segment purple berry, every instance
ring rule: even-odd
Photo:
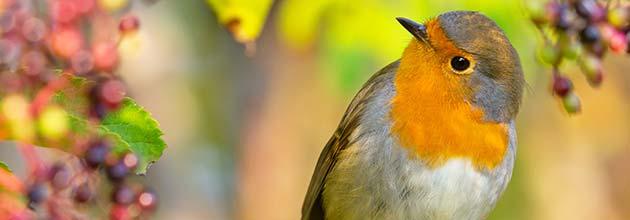
[[[93,196],[93,192],[90,188],[88,183],[87,182],[78,186],[74,191],[74,200],[79,203],[85,203],[91,200]]]
[[[121,184],[114,189],[112,193],[112,201],[117,204],[120,205],[128,205],[134,202],[136,198],[136,196],[134,190],[130,188],[130,187],[123,184]]]
[[[107,168],[107,175],[109,179],[113,182],[118,182],[123,180],[129,173],[129,169],[122,160]]]
[[[554,76],[553,85],[553,90],[555,94],[561,97],[565,97],[572,89],[572,85],[571,81],[567,78],[563,76],[557,75],[559,76]]]
[[[38,204],[42,202],[46,199],[48,193],[46,188],[43,184],[39,183],[35,183],[29,187],[27,195],[29,202],[30,205],[34,205]]]
[[[56,163],[50,168],[49,173],[49,177],[50,183],[53,188],[57,190],[60,190],[65,188],[70,184],[71,174],[71,173],[63,163]]]
[[[109,148],[107,144],[101,141],[100,141],[89,147],[85,154],[85,160],[87,164],[90,168],[96,168],[105,162],[106,157],[109,152]]]

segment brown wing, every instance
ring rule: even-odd
[[[350,104],[343,117],[337,129],[326,145],[321,153],[313,175],[302,207],[302,220],[309,220],[324,219],[324,213],[321,195],[325,182],[327,176],[334,166],[337,160],[337,156],[341,150],[352,144],[351,136],[359,124],[360,117],[365,110],[367,102],[374,94],[377,88],[382,87],[384,82],[388,75],[394,74],[398,66],[398,60],[382,69],[371,77],[364,85]]]

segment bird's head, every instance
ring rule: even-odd
[[[517,114],[522,94],[524,80],[519,58],[517,53],[503,32],[494,21],[477,12],[465,11],[456,11],[443,14],[423,24],[404,18],[397,18],[401,25],[411,33],[414,37],[402,55],[398,85],[403,87],[408,86],[420,88],[443,90],[444,94],[452,98],[462,98],[479,108],[483,109],[485,119],[490,121],[505,122],[513,118]],[[440,88],[429,88],[436,86]]]

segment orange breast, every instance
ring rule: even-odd
[[[444,72],[442,65],[447,54],[437,54],[431,53],[420,43],[413,41],[405,51],[395,79],[396,94],[392,101],[390,116],[393,122],[392,133],[397,136],[401,144],[412,152],[430,167],[438,167],[448,160],[454,158],[462,158],[469,159],[478,168],[485,168],[492,169],[501,163],[508,147],[508,130],[505,124],[483,121],[484,112],[467,101],[471,91],[463,82],[461,76]]]

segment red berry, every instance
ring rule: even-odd
[[[55,22],[64,23],[68,23],[74,21],[77,16],[77,10],[74,3],[72,1],[62,0],[59,0],[55,1],[51,1],[50,9],[50,13],[52,18]]]
[[[83,38],[81,34],[77,28],[73,27],[64,27],[66,28],[61,28],[52,32],[51,39],[52,48],[57,55],[66,58],[70,58],[83,47]]]
[[[137,167],[138,161],[137,155],[136,157],[135,154],[131,153],[127,153],[122,159],[123,163],[131,170],[133,170]]]
[[[617,31],[615,31],[610,37],[609,42],[610,40],[610,45],[609,45],[612,51],[616,53],[622,53],[626,51],[627,47],[627,41],[626,36],[624,33]]]
[[[113,109],[118,107],[123,99],[124,99],[126,93],[124,84],[121,81],[117,80],[108,80],[102,84],[101,90],[101,94],[100,94],[102,99],[107,105]]]
[[[127,220],[131,219],[131,217],[127,206],[119,205],[114,205],[111,207],[110,214],[110,220]]]
[[[79,203],[85,203],[89,201],[93,198],[94,194],[89,185],[87,182],[85,182],[77,187],[74,191],[74,200]]]
[[[47,59],[43,53],[37,50],[33,50],[26,53],[22,56],[22,66],[24,70],[24,74],[25,73],[30,76],[34,76],[38,75],[44,71],[47,63]]]
[[[95,5],[95,0],[73,0],[75,6],[78,13],[85,14],[91,12]]]
[[[123,17],[119,24],[119,31],[123,33],[123,34],[132,33],[138,30],[140,25],[139,19],[135,16],[133,15],[130,15]]]
[[[553,90],[555,94],[561,97],[565,97],[572,89],[572,84],[570,80],[564,76],[558,75],[559,76],[554,76],[553,85]]]
[[[28,40],[32,42],[38,42],[42,40],[46,36],[47,28],[45,23],[41,20],[33,17],[26,20],[21,27],[23,36]]]
[[[92,49],[92,54],[94,61],[94,66],[95,68],[106,72],[110,72],[114,70],[118,63],[119,57],[117,49],[116,44],[111,42],[101,42],[94,45]]]
[[[157,205],[158,200],[157,195],[153,190],[144,190],[138,197],[138,203],[140,207],[144,210],[151,211],[155,209]]]

